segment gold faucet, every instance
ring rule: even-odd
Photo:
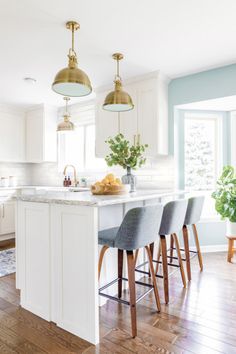
[[[63,172],[64,176],[66,176],[67,169],[68,167],[72,167],[73,169],[74,178],[73,179],[72,186],[76,187],[78,183],[77,179],[76,170],[75,166],[73,165],[67,164],[69,165],[66,165]]]

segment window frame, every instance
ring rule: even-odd
[[[224,165],[230,163],[230,142],[228,138],[230,130],[230,119],[227,119],[228,112],[216,111],[193,110],[187,109],[177,109],[176,113],[175,130],[175,151],[176,181],[176,186],[180,189],[186,190],[185,185],[185,125],[185,120],[187,115],[190,118],[205,119],[205,117],[208,119],[214,119],[217,123],[217,133],[215,139],[216,139],[217,151],[218,149],[216,156],[218,156],[219,160],[215,169],[216,173],[215,180],[216,181]],[[207,221],[211,221],[220,220],[220,217],[214,212],[210,213],[212,214],[206,215],[202,215],[202,220]],[[191,195],[204,195],[209,198],[214,188],[212,190],[190,191]]]

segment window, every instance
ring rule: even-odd
[[[66,132],[58,134],[58,155],[59,169],[61,172],[66,164],[73,164],[79,172],[88,171],[103,170],[107,167],[104,159],[98,158],[95,155],[95,119],[94,108],[93,104],[88,106],[83,106],[71,113],[72,119],[75,125],[75,130],[72,132]]]
[[[217,179],[219,175],[223,165],[224,146],[223,141],[224,131],[225,127],[223,118],[225,118],[221,112],[217,113],[194,111],[189,111],[179,110],[178,132],[177,136],[179,142],[177,147],[178,155],[179,187],[189,191],[194,192],[194,194],[204,194],[205,198],[204,209],[202,215],[203,218],[215,218],[217,214],[214,207],[214,201],[211,197],[211,194],[215,187]]]
[[[199,116],[185,115],[184,124],[184,146],[185,186],[186,189],[195,190],[210,190],[214,189],[221,159],[220,154],[221,146],[219,134],[219,128],[220,122],[219,117]]]

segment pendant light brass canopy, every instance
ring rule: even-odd
[[[63,122],[59,123],[57,127],[57,131],[59,132],[66,131],[73,131],[74,129],[74,125],[70,120],[70,115],[68,111],[68,102],[70,99],[69,97],[65,97],[63,98],[66,102],[66,105],[65,112],[63,116],[64,119]]]
[[[115,90],[109,93],[106,97],[103,105],[103,109],[108,111],[117,112],[122,112],[132,110],[134,107],[134,103],[133,105],[132,99],[128,93],[123,90],[121,78],[119,74],[119,61],[123,59],[123,54],[119,53],[114,53],[112,56],[115,61],[116,59],[117,65],[117,72],[114,81],[115,86]]]
[[[68,59],[69,57],[68,67],[61,70],[56,74],[54,81],[52,85],[52,90],[59,94],[65,96],[78,97],[85,96],[91,93],[92,89],[90,81],[86,73],[80,69],[78,67],[77,57],[76,53],[74,49],[74,32],[80,28],[80,25],[74,21],[70,21],[65,24],[67,29],[71,30],[72,34],[72,46],[69,50]]]

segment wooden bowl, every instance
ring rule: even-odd
[[[127,190],[125,186],[123,185],[107,185],[109,184],[102,186],[104,185],[96,185],[96,184],[91,186],[91,191],[93,195],[118,195],[127,193]]]

